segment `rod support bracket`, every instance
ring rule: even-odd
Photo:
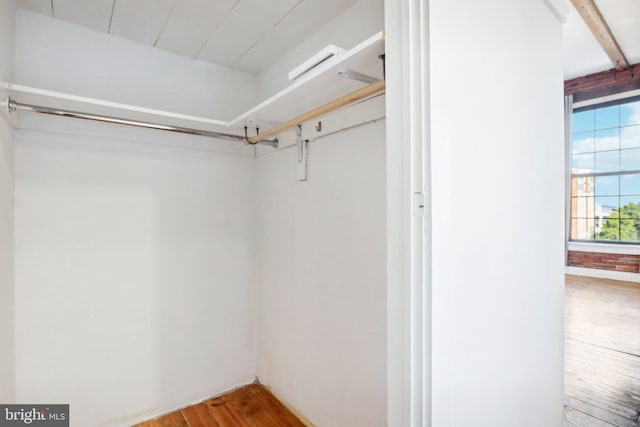
[[[300,181],[307,181],[307,158],[308,140],[302,140],[302,129],[301,125],[296,125],[296,131],[297,159],[297,179]]]
[[[7,99],[7,107],[9,114],[13,113],[13,112],[17,111],[17,106],[15,101],[13,101],[9,96]]]
[[[273,140],[262,140],[257,143],[257,144],[262,145],[264,145],[272,147],[274,149],[278,149],[279,145],[279,141],[278,138],[274,138]]]
[[[272,140],[261,139],[254,142],[248,136],[247,125],[244,128],[245,137],[244,135],[243,144],[252,146],[259,145],[267,145],[273,147],[271,148],[277,149],[279,145],[279,142],[277,138],[275,138]],[[259,135],[259,128],[256,128],[256,134]]]

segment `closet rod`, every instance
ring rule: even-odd
[[[176,126],[163,125],[154,123],[125,119],[109,116],[97,115],[73,111],[52,108],[20,103],[9,99],[8,104],[9,111],[24,111],[68,117],[133,126],[182,133],[242,142],[246,141],[244,136],[223,133]],[[278,142],[277,138],[270,140],[263,138],[259,138],[259,140],[250,142],[278,148]]]
[[[251,143],[255,143],[260,140],[271,137],[289,129],[343,107],[381,92],[385,91],[385,80],[381,80],[353,92],[310,111],[265,131],[255,136],[247,139]]]

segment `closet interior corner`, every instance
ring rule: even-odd
[[[17,0],[9,18],[2,15],[2,56],[11,66],[0,70],[1,94],[0,134],[10,145],[11,181],[14,296],[13,395],[16,402],[60,402],[70,405],[72,426],[129,426],[148,421],[194,404],[257,381],[311,425],[386,425],[386,187],[385,27],[384,0],[173,0],[149,1]],[[203,403],[189,411],[210,411]]]

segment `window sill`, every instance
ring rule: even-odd
[[[568,242],[568,249],[572,251],[587,252],[609,253],[612,254],[621,254],[640,255],[640,245],[630,244],[599,243],[580,242]]]

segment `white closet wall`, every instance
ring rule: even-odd
[[[260,150],[265,154],[257,157],[257,268],[256,277],[259,348],[258,376],[277,394],[292,404],[318,426],[386,426],[386,229],[385,120],[312,141],[308,153],[308,182],[296,181],[297,151],[295,147],[275,152]],[[269,93],[282,84],[275,76],[281,76],[328,43],[348,48],[384,28],[383,1],[363,0],[354,5],[261,74],[261,93]],[[344,127],[384,116],[384,96],[321,118],[324,129]],[[303,138],[312,138],[318,135],[314,121],[303,125]]]
[[[257,370],[257,344],[253,329],[251,275],[254,264],[254,151],[240,144],[166,132],[25,113],[16,134],[16,359],[17,399],[22,402],[70,402],[73,426],[124,425],[170,411],[254,380]],[[216,118],[234,116],[255,103],[256,78],[37,15],[19,11],[17,23],[16,81],[47,89]]]
[[[14,252],[13,244],[14,220],[14,157],[13,153],[14,145],[14,131],[4,111],[0,116],[0,344],[0,398],[0,402],[11,403],[15,401],[14,354]],[[16,6],[16,0],[0,1],[0,82],[9,82],[13,80],[13,69],[15,23],[14,19]],[[5,111],[5,106],[0,106]]]
[[[171,134],[75,120],[34,115],[23,117],[23,129],[16,131],[16,297],[17,395],[19,401],[38,402],[57,401],[71,403],[73,426],[124,425],[177,408],[253,380],[256,370],[256,344],[252,330],[250,274],[254,264],[253,157],[177,147],[180,140]],[[177,146],[159,145],[164,141]]]
[[[385,163],[385,125],[383,121],[311,143],[308,182],[297,182],[295,174],[297,151],[293,148],[258,158],[258,202],[257,239],[258,270],[256,276],[258,307],[259,375],[276,393],[292,404],[318,426],[386,426],[386,398]]]

